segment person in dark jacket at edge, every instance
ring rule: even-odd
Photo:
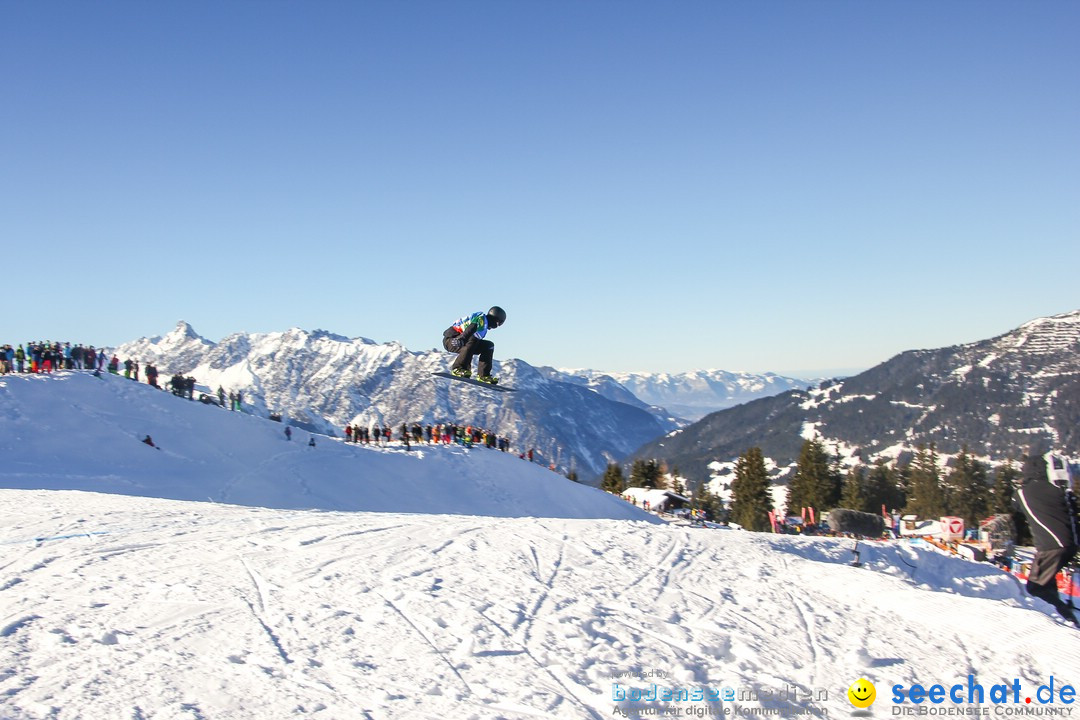
[[[1069,488],[1068,463],[1060,455],[1026,455],[1023,468],[1023,484],[1018,493],[1018,501],[1029,522],[1036,550],[1026,585],[1028,593],[1049,603],[1066,619],[1075,624],[1080,624],[1071,607],[1062,601],[1057,590],[1056,574],[1076,556],[1078,545],[1078,533],[1075,503]],[[1047,457],[1055,468],[1050,468]]]

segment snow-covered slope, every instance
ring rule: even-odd
[[[241,391],[249,408],[259,415],[281,414],[291,423],[320,432],[341,436],[345,424],[383,424],[456,422],[476,425],[510,438],[518,452],[533,448],[539,461],[556,466],[562,472],[575,471],[584,479],[601,473],[608,461],[677,426],[664,412],[611,399],[557,377],[548,377],[520,359],[496,363],[496,373],[517,393],[498,393],[432,376],[433,371],[447,371],[453,356],[443,352],[411,352],[398,343],[379,344],[364,338],[347,338],[324,331],[291,330],[268,333],[238,333],[214,343],[201,337],[183,321],[166,336],[140,339],[114,349],[120,360],[129,359],[155,364],[166,382],[173,373],[194,377],[203,391]]]
[[[861,545],[864,568],[850,567],[852,541],[694,529],[610,520],[539,519],[272,510],[71,492],[2,490],[0,496],[0,716],[6,720],[146,719],[534,719],[599,720],[615,717],[745,717],[763,711],[777,717],[850,717],[846,688],[862,676],[878,686],[873,718],[921,707],[891,703],[891,686],[979,684],[1020,683],[1020,702],[996,709],[1024,712],[1024,700],[1054,676],[1057,687],[1080,682],[1080,633],[1057,622],[1011,578],[990,566],[891,545]],[[734,694],[733,701],[629,700],[655,688]],[[947,701],[930,709],[971,710]],[[1042,712],[1073,707],[1034,704]]]
[[[577,484],[541,466],[495,450],[454,446],[368,447],[317,436],[315,448],[307,445],[310,433],[299,432],[288,442],[281,423],[184,399],[144,384],[105,374],[99,379],[85,372],[0,377],[0,443],[4,460],[0,467],[0,487],[83,490],[188,500],[202,500],[269,507],[566,517],[649,518],[644,513],[595,488]],[[160,451],[139,442],[150,434]]]

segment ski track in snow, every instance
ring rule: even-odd
[[[825,706],[833,716],[851,714],[843,691],[861,675],[877,683],[880,698],[892,683],[956,682],[971,671],[988,684],[1012,676],[1033,685],[1080,669],[1080,635],[1064,627],[1016,590],[1015,581],[990,568],[915,550],[907,559],[918,567],[914,582],[892,546],[865,546],[863,569],[847,566],[851,541],[769,536],[617,521],[286,511],[77,493],[0,490],[0,546],[4,550],[0,589],[0,716],[6,720],[88,718],[607,718],[615,712],[611,685],[646,687],[650,681],[673,687],[828,690]],[[663,671],[663,679],[639,680],[625,673]],[[969,591],[945,591],[949,574]],[[621,707],[633,717],[634,702]]]

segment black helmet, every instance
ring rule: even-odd
[[[487,319],[490,327],[495,328],[504,324],[506,320],[506,313],[500,306],[492,306],[487,313]]]

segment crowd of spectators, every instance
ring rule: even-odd
[[[397,432],[396,440],[407,448],[414,444],[459,444],[467,447],[480,446],[510,452],[510,440],[488,430],[470,425],[461,425],[450,423],[427,424],[415,423],[402,423]],[[344,432],[345,442],[353,443],[386,445],[396,439],[391,424],[380,425],[376,422],[369,427],[354,424],[346,425]]]
[[[110,361],[106,352],[91,345],[85,346],[78,344],[39,341],[16,345],[6,344],[0,349],[0,373],[49,373],[59,370],[94,370],[99,372],[105,368]]]

